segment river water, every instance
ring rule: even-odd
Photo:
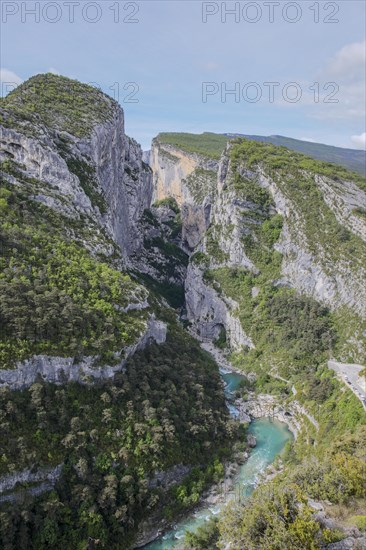
[[[241,467],[235,479],[235,483],[231,491],[224,494],[221,502],[213,506],[205,505],[190,513],[171,530],[155,541],[145,546],[143,550],[168,550],[176,547],[187,531],[194,531],[203,524],[211,517],[218,514],[223,507],[231,500],[245,500],[253,491],[258,482],[260,475],[275,459],[283,450],[287,442],[292,439],[292,435],[285,424],[264,418],[253,421],[247,430],[257,438],[257,445],[251,452],[248,459]],[[225,390],[231,413],[235,416],[237,412],[234,406],[230,404],[234,393],[243,378],[239,373],[222,373],[222,377],[226,386]]]

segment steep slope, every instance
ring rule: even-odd
[[[133,265],[136,276],[148,286],[151,290],[164,298],[170,306],[176,309],[182,307],[184,303],[184,284],[188,262],[188,256],[181,246],[182,242],[182,224],[181,213],[177,203],[173,197],[164,200],[155,202],[150,209],[145,210],[139,224],[139,230],[143,238],[140,246],[130,258],[131,265]]]
[[[365,279],[365,216],[366,208],[363,178],[334,165],[318,162],[284,148],[244,140],[241,145],[234,140],[223,155],[219,167],[215,167],[219,178],[216,184],[198,186],[200,220],[205,219],[197,233],[193,228],[189,216],[182,216],[183,234],[196,237],[189,239],[191,252],[195,252],[189,265],[186,288],[188,318],[205,338],[211,335],[215,339],[224,326],[229,341],[231,332],[237,349],[241,345],[251,345],[251,335],[243,333],[232,319],[238,303],[233,293],[229,296],[211,286],[209,291],[203,277],[212,269],[239,267],[254,275],[251,300],[260,301],[256,296],[261,290],[255,279],[274,286],[292,288],[331,307],[336,316],[347,318],[349,325],[343,359],[349,347],[358,357],[362,356],[362,329],[356,318],[364,319],[366,310]],[[194,136],[182,134],[161,134],[153,143],[152,151],[155,195],[160,197],[175,196],[180,202],[183,213],[191,208],[194,201],[189,184],[195,164],[216,155],[218,146],[215,135]],[[203,140],[198,148],[196,141],[199,137]],[[165,154],[175,155],[174,160]]]
[[[365,177],[366,173],[366,155],[365,151],[332,146],[278,135],[268,136],[252,135],[233,133],[218,134],[207,132],[201,134],[177,133],[163,133],[159,134],[159,140],[179,150],[211,157],[219,160],[222,153],[225,148],[228,141],[237,138],[243,138],[255,141],[267,143],[277,146],[281,146],[293,151],[298,152],[318,160],[329,163],[333,163],[349,170],[357,173]]]
[[[78,213],[91,217],[102,226],[119,246],[125,260],[134,249],[140,236],[135,227],[145,208],[150,206],[152,190],[150,169],[142,160],[142,150],[136,142],[125,135],[123,111],[116,102],[98,90],[75,81],[49,74],[31,78],[2,100],[2,160],[9,159],[19,165],[24,165],[27,176],[55,188],[59,201],[64,198],[64,211],[70,215]],[[35,198],[51,207],[55,199],[48,193]]]
[[[199,243],[208,226],[212,199],[216,186],[216,177],[221,146],[217,144],[216,136],[213,134],[213,144],[208,136],[208,146],[204,148],[198,148],[198,152],[191,152],[189,147],[181,148],[175,144],[174,134],[160,134],[153,141],[150,156],[150,163],[153,173],[154,200],[160,200],[170,197],[174,198],[181,209],[182,223],[182,236],[183,246],[189,251],[193,250]]]
[[[166,306],[160,292],[167,280],[182,287],[188,257],[173,241],[180,241],[179,213],[164,204],[150,209],[152,194],[152,173],[143,161],[141,147],[124,134],[123,110],[109,97],[90,86],[53,75],[37,75],[2,100],[0,223],[0,402],[0,547],[5,548],[82,548],[94,544],[106,548],[132,548],[140,521],[152,514],[159,519],[176,514],[171,494],[154,484],[155,476],[168,477],[173,485],[184,485],[187,497],[181,508],[192,505],[215,475],[235,439],[237,427],[230,422],[217,366],[177,322],[176,315]]]
[[[334,357],[344,362],[365,364],[366,353],[366,244],[366,181],[358,175],[331,164],[319,162],[284,148],[242,139],[230,141],[220,160],[216,188],[211,193],[208,228],[191,254],[185,283],[187,320],[191,330],[202,340],[214,343],[235,368],[247,374],[248,380],[238,392],[237,408],[250,413],[252,405],[270,415],[279,409],[282,418],[294,416],[298,427],[296,443],[287,449],[275,480],[256,492],[247,504],[236,503],[220,518],[196,534],[186,536],[185,549],[226,548],[241,549],[324,548],[358,548],[364,546],[364,457],[366,416],[360,399],[326,367],[328,359]],[[180,156],[186,156],[186,141],[181,144]],[[179,174],[179,160],[174,169]],[[207,143],[196,149],[201,152]]]
[[[54,75],[43,75],[32,78],[3,100],[1,143],[2,195],[3,224],[1,237],[5,254],[1,281],[2,353],[1,381],[15,387],[23,387],[34,382],[38,374],[51,381],[59,381],[61,376],[76,380],[85,377],[113,376],[114,371],[122,368],[127,356],[152,337],[162,342],[165,338],[163,325],[155,320],[147,299],[148,292],[117,269],[127,265],[129,256],[140,237],[136,225],[148,203],[152,191],[150,170],[142,163],[140,147],[124,135],[122,110],[113,100],[91,87]],[[83,286],[78,288],[78,280],[84,281]]]
[[[365,228],[366,196],[363,181],[356,176],[328,165],[323,165],[282,149],[247,141],[232,144],[221,160],[217,199],[212,210],[211,224],[201,247],[206,256],[195,256],[189,270],[186,284],[187,292],[187,309],[196,324],[199,317],[200,306],[193,303],[197,284],[197,263],[202,263],[202,279],[207,272],[214,271],[220,276],[220,268],[238,267],[243,271],[238,276],[238,284],[247,273],[251,286],[244,292],[252,304],[259,303],[268,284],[272,285],[273,289],[290,288],[328,305],[338,316],[365,318],[366,307],[365,282],[366,273]],[[362,320],[355,336],[362,347]],[[240,293],[236,296],[231,289],[229,296],[235,299]],[[235,274],[231,274],[232,286],[235,282]],[[247,323],[243,330],[250,329]]]

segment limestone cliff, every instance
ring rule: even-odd
[[[153,140],[150,156],[150,163],[153,173],[153,201],[158,201],[168,197],[174,197],[181,209],[183,229],[182,234],[182,240],[184,247],[191,251],[198,245],[209,224],[212,196],[216,186],[216,175],[218,168],[217,160],[194,153],[183,151],[176,147],[160,142],[159,136]]]
[[[108,116],[94,119],[88,112],[88,126],[74,129],[68,119],[74,115],[71,104],[68,112],[51,121],[41,116],[36,116],[31,125],[23,121],[22,109],[31,101],[38,101],[38,97],[32,98],[33,86],[39,86],[39,80],[47,86],[55,80],[48,75],[42,79],[35,77],[26,83],[13,100],[10,95],[2,112],[1,143],[0,161],[10,160],[18,164],[24,177],[38,181],[40,190],[32,198],[77,219],[82,215],[88,216],[116,242],[126,263],[131,253],[138,247],[140,236],[136,226],[145,208],[150,206],[152,194],[152,180],[150,168],[143,162],[141,147],[124,133],[124,111],[115,101],[100,92],[92,90],[96,97],[90,98],[100,111],[107,110]],[[72,98],[73,81],[55,79],[58,85],[67,87],[68,99]],[[76,90],[81,98],[85,90]],[[13,184],[18,183],[12,178]]]
[[[148,291],[144,287],[116,274],[132,267],[131,258],[144,244],[140,221],[152,198],[152,171],[143,160],[141,147],[124,133],[124,111],[115,101],[95,88],[56,75],[40,75],[32,78],[2,100],[0,162],[7,217],[12,223],[21,222],[25,228],[16,237],[19,249],[24,251],[19,269],[26,269],[31,288],[38,276],[30,274],[42,268],[42,261],[35,267],[31,249],[39,227],[41,232],[42,247],[47,246],[47,238],[53,239],[53,246],[67,247],[82,258],[92,256],[96,262],[101,261],[116,271],[107,277],[119,277],[122,286],[126,284],[125,300],[119,302],[114,297],[112,307],[128,325],[136,326],[123,349],[113,350],[111,366],[105,360],[103,367],[95,368],[95,358],[82,351],[75,359],[66,348],[59,354],[35,353],[34,358],[25,353],[26,360],[17,361],[7,370],[9,352],[0,368],[1,383],[15,389],[30,386],[38,376],[51,382],[105,378],[122,369],[127,357],[135,350],[153,340],[160,342],[165,341],[166,327],[155,318],[149,303]],[[1,238],[10,252],[15,248],[7,228]],[[36,300],[47,300],[51,289],[44,286],[36,294]],[[50,275],[40,274],[46,285],[51,285],[52,267],[44,268]],[[104,287],[109,284],[107,280],[98,289],[101,300],[111,292]],[[27,246],[20,242],[27,233],[34,236]],[[6,308],[5,301],[11,305],[12,298],[5,293],[1,307]],[[68,292],[59,288],[59,303]],[[15,279],[8,269],[9,288]],[[52,263],[55,253],[50,249],[48,261]],[[84,306],[81,302],[79,315],[85,316]],[[17,214],[11,212],[12,202],[16,204]],[[91,271],[105,268],[95,263]],[[13,339],[14,327],[9,332],[8,338]],[[95,301],[96,308],[102,308],[102,302]],[[77,316],[75,311],[70,320],[71,325]],[[71,258],[65,258],[65,269],[70,262]],[[43,253],[40,247],[36,247],[37,255]],[[20,344],[11,343],[16,351]],[[78,244],[77,253],[71,243]],[[43,341],[49,337],[44,332]],[[124,294],[122,287],[118,292]]]
[[[228,342],[234,350],[254,343],[240,324],[238,317],[238,302],[225,295],[225,288],[205,277],[205,273],[222,268],[240,269],[253,274],[261,283],[253,283],[252,296],[257,296],[264,284],[291,288],[325,304],[335,311],[345,308],[361,318],[366,318],[366,257],[365,246],[366,224],[366,198],[365,187],[359,176],[337,168],[333,174],[331,165],[315,165],[305,157],[276,148],[275,153],[257,145],[256,152],[235,157],[237,144],[231,143],[223,153],[218,167],[213,160],[212,168],[216,173],[216,183],[207,190],[203,185],[193,198],[189,180],[197,166],[199,156],[159,142],[159,135],[153,143],[152,166],[154,174],[154,196],[161,198],[172,195],[179,201],[183,213],[191,208],[193,203],[198,201],[202,219],[203,206],[207,205],[205,220],[199,232],[183,217],[185,239],[193,253],[187,273],[186,286],[187,317],[202,338],[217,339],[220,326],[225,328]],[[273,162],[271,155],[278,155]],[[271,238],[266,241],[271,230]]]

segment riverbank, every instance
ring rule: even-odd
[[[242,379],[246,378],[245,374],[239,370],[234,368],[221,350],[209,342],[201,342],[201,347],[213,356],[219,367],[225,389],[229,411],[241,422],[249,424],[249,432],[246,443],[246,449],[235,453],[230,461],[224,463],[224,477],[220,482],[211,486],[201,497],[194,509],[186,510],[173,524],[156,514],[140,525],[140,532],[135,547],[147,550],[166,550],[172,548],[178,550],[179,538],[183,537],[186,531],[199,527],[211,516],[218,514],[220,510],[230,499],[245,498],[250,494],[258,484],[278,473],[273,466],[268,470],[273,461],[281,452],[285,444],[290,439],[289,432],[296,438],[298,427],[278,404],[273,402],[274,396],[257,396],[250,394],[249,404],[240,399],[235,400],[235,393]],[[257,446],[256,429],[259,434],[259,443]],[[279,420],[278,424],[272,420]]]
[[[226,373],[234,373],[239,374],[244,377],[247,377],[243,372],[238,369],[235,369],[232,365],[227,359],[223,351],[211,342],[204,342],[200,341],[201,348],[208,352],[215,360],[218,365],[221,372]],[[192,335],[196,338],[197,338],[197,335]]]
[[[254,419],[263,418],[267,418],[281,422],[287,425],[296,440],[302,426],[304,417],[318,430],[319,424],[310,413],[296,400],[286,402],[282,399],[270,394],[256,394],[253,392],[249,392],[248,397],[245,401],[240,398],[228,404],[230,411],[240,422],[249,423]],[[223,351],[210,342],[201,342],[201,347],[213,356],[219,366],[220,371],[222,375],[231,374],[240,375],[241,377],[251,379],[251,374],[247,375],[238,369],[234,368],[231,363],[227,360]]]
[[[198,503],[194,508],[186,510],[172,522],[162,518],[157,514],[140,524],[139,528],[140,532],[135,544],[135,550],[146,547],[147,550],[148,545],[163,535],[166,531],[174,529],[181,520],[188,515],[197,514],[203,509],[207,507],[216,506],[225,502],[226,495],[232,491],[236,483],[237,477],[241,466],[245,463],[249,456],[250,441],[247,442],[248,450],[235,452],[231,460],[224,462],[224,477],[220,482],[212,485],[202,495]]]
[[[296,440],[300,431],[304,424],[304,417],[318,431],[319,425],[316,419],[296,400],[287,402],[278,399],[278,397],[268,394],[256,394],[251,392],[245,401],[240,398],[235,400],[235,406],[239,412],[239,417],[248,418],[266,418],[275,419],[286,424]]]
[[[231,461],[225,465],[225,478],[219,483],[210,487],[200,500],[200,504],[190,511],[186,511],[184,518],[177,521],[170,531],[164,529],[164,534],[160,533],[159,538],[146,546],[143,550],[177,550],[181,548],[185,533],[189,531],[193,532],[203,525],[210,519],[218,515],[227,504],[232,501],[236,502],[244,500],[250,496],[257,486],[265,480],[277,475],[280,470],[273,467],[268,468],[282,452],[287,442],[291,440],[292,436],[285,424],[267,419],[253,420],[248,429],[248,450],[235,456],[235,462]],[[256,441],[256,445],[249,454],[249,447]]]
[[[281,422],[286,424],[288,428],[296,439],[301,428],[301,421],[298,417],[299,412],[296,407],[294,407],[292,403],[288,404],[282,402],[278,402],[278,397],[268,394],[261,394],[249,393],[248,398],[245,400],[239,398],[235,400],[235,406],[239,412],[239,418],[248,418],[252,419],[267,418]]]

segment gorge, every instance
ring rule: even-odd
[[[232,503],[219,513],[219,520],[178,542],[186,549],[321,549],[365,548],[365,397],[349,389],[327,366],[328,360],[366,365],[366,179],[342,166],[316,160],[285,147],[239,137],[214,134],[162,133],[155,137],[149,154],[124,133],[124,111],[114,100],[93,87],[52,74],[34,76],[1,100],[1,147],[0,396],[1,408],[0,441],[0,547],[11,548],[132,548],[143,543],[143,523],[171,525],[193,511],[204,495],[225,476],[225,466],[238,454],[250,454],[241,471],[249,482],[283,449],[270,478],[242,502]],[[271,456],[251,471],[250,436],[258,425],[266,433],[278,429],[271,448],[258,446]],[[280,424],[238,421],[262,416],[258,406],[288,422],[296,437],[292,439]],[[239,374],[228,376],[233,385],[225,393],[218,367],[225,365]]]

